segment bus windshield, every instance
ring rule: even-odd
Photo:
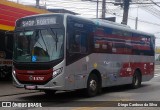
[[[62,29],[37,29],[39,30],[34,30],[22,31],[16,32],[15,36],[15,40],[13,53],[13,57],[15,61],[20,62],[47,62],[59,59],[63,57],[64,50],[63,46],[64,42],[64,33]]]

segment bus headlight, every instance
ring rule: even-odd
[[[16,76],[16,73],[14,69],[13,72],[14,76]]]
[[[63,67],[62,67],[58,69],[53,71],[53,77],[55,77],[61,73],[62,73]]]

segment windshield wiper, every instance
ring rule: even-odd
[[[40,31],[40,38],[41,36],[44,44],[45,44],[46,50],[48,52],[47,46],[44,40],[42,33],[42,31]]]
[[[53,35],[54,33],[55,38],[51,35],[54,40],[55,40],[56,44],[56,50],[57,52],[58,45],[58,41],[57,32],[54,32],[52,29]]]
[[[56,52],[57,50],[58,40],[57,35],[57,31],[55,34],[56,40],[55,38],[56,44]]]

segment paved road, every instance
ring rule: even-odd
[[[108,102],[105,101],[111,101],[115,102],[116,101],[118,105],[118,101],[125,102],[119,105],[122,105],[127,104],[127,101],[160,101],[160,94],[159,96],[160,90],[160,65],[157,65],[155,69],[155,77],[150,81],[142,83],[142,87],[141,87],[137,89],[131,89],[128,85],[122,86],[108,87],[103,89],[103,93],[100,95],[95,97],[89,98],[84,97],[81,92],[71,92],[59,93],[52,97],[50,96],[46,96],[43,92],[39,92],[26,94],[16,94],[8,96],[0,96],[0,101],[25,101],[33,102],[46,101],[49,103],[41,103],[44,104],[46,106],[53,106],[51,107],[44,107],[40,109],[46,109],[50,110],[54,109],[59,110],[103,110],[142,110],[159,110],[160,108],[156,107],[132,107],[126,107],[128,108],[122,107],[104,107]],[[87,105],[91,105],[88,107],[84,107],[80,105],[83,103],[84,103],[84,101]],[[20,109],[18,110],[24,109],[24,110],[29,108],[12,108],[13,109]],[[39,110],[39,108],[31,108],[29,109]],[[152,105],[155,105],[156,106],[157,102],[156,102]],[[72,107],[75,105],[77,105],[77,107]],[[59,107],[53,107],[55,106],[61,106]],[[10,108],[6,108],[9,110]],[[82,103],[79,102],[81,101]]]

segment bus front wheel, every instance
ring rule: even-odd
[[[140,72],[136,70],[133,76],[132,83],[132,88],[136,89],[137,87],[138,89],[141,85],[141,77]]]
[[[88,79],[87,83],[87,87],[86,92],[87,92],[87,96],[91,97],[96,95],[97,94],[100,87],[98,86],[100,85],[98,79],[97,75],[93,74],[91,74]]]

